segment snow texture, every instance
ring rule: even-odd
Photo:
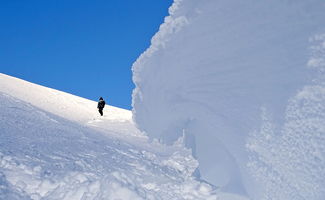
[[[325,160],[324,121],[325,93],[324,86],[325,72],[324,63],[325,3],[321,0],[306,1],[302,0],[244,1],[222,0],[218,1],[212,0],[197,1],[193,0],[175,0],[158,33],[152,38],[151,45],[137,60],[133,66],[133,79],[136,87],[133,93],[133,117],[139,129],[147,133],[150,138],[157,138],[164,143],[171,144],[184,134],[186,146],[192,149],[193,156],[199,161],[199,168],[193,174],[211,183],[225,191],[248,197],[255,200],[268,199],[309,199],[318,200],[325,199]]]
[[[132,112],[110,106],[105,107],[104,116],[100,117],[96,110],[96,102],[37,85],[2,74],[0,76],[0,200],[33,200],[46,199],[75,200],[167,200],[198,199],[205,200],[226,199],[242,199],[231,194],[222,193],[209,184],[195,179],[192,174],[199,164],[192,156],[190,150],[185,148],[181,138],[171,146],[162,145],[156,142],[149,143],[147,136],[140,132],[132,122]]]
[[[272,118],[266,109],[262,109],[262,124],[260,129],[252,133],[248,141],[247,146],[251,152],[249,166],[256,177],[265,187],[265,191],[262,199],[314,199],[319,200],[324,199],[325,195],[325,110],[325,77],[324,75],[325,63],[321,62],[314,62],[325,58],[325,35],[318,35],[311,40],[316,43],[312,48],[312,57],[309,62],[309,67],[316,69],[319,75],[313,82],[313,83],[302,88],[294,97],[290,99],[286,109],[285,118],[285,122],[280,130],[276,130]]]

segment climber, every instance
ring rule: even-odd
[[[99,99],[99,100],[97,108],[98,108],[99,112],[101,115],[102,117],[103,115],[103,110],[105,106],[105,102],[101,96]]]

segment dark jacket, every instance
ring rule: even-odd
[[[105,106],[105,101],[103,100],[99,100],[97,108],[99,109],[103,109]]]

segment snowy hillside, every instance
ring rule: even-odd
[[[221,193],[215,188],[203,182],[197,180],[191,175],[197,166],[197,161],[191,156],[191,152],[183,147],[181,139],[171,147],[148,142],[147,137],[133,125],[131,112],[110,106],[105,107],[104,116],[100,118],[96,110],[96,102],[34,84],[2,74],[0,74],[0,199],[7,200],[47,199],[84,200],[92,199],[101,200],[133,200],[146,199],[150,200],[211,199],[221,198],[227,200],[231,199],[242,200],[243,198],[231,194]]]
[[[97,116],[97,110],[93,108],[97,108],[97,103],[93,101],[62,92],[57,90],[41,86],[19,79],[2,74],[0,74],[1,80],[0,91],[15,97],[21,100],[29,103],[41,109],[70,120],[81,123],[87,123],[92,117]],[[130,111],[113,107],[108,105],[103,112],[109,111],[109,115],[106,117],[115,117],[111,119],[118,120],[125,120],[130,121],[132,117]]]
[[[158,138],[170,145],[185,133],[186,145],[193,150],[193,156],[199,161],[199,170],[194,174],[227,191],[247,196],[255,200],[268,199],[287,200],[296,199],[320,200],[325,199],[325,89],[324,85],[325,45],[325,3],[321,0],[297,0],[249,1],[209,0],[200,1],[190,0],[175,0],[170,10],[170,14],[161,26],[159,31],[152,39],[152,44],[138,59],[133,66],[133,79],[136,85],[133,96],[133,116],[139,128],[153,138]]]

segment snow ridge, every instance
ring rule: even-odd
[[[324,56],[308,59],[309,38],[315,35],[320,39],[325,31],[325,3],[321,0],[304,1],[278,0],[264,2],[253,0],[244,1],[214,0],[197,1],[191,0],[176,0],[170,10],[170,15],[153,38],[151,46],[133,65],[133,79],[136,87],[133,93],[133,118],[140,130],[148,134],[151,139],[155,138],[170,145],[185,133],[185,146],[192,149],[193,156],[199,161],[199,168],[194,173],[196,177],[201,178],[221,188],[221,191],[229,192],[253,199],[288,199],[293,198],[322,199],[322,181],[313,177],[324,168],[322,160],[310,161],[303,152],[315,151],[323,154],[322,145],[311,142],[317,138],[307,140],[308,135],[313,135],[312,126],[315,133],[321,134],[323,129],[321,123],[322,117],[321,112],[324,107],[322,82],[315,82],[312,86],[310,78],[324,79],[323,67],[316,71],[306,67],[307,61],[310,66],[323,65]],[[267,169],[251,155],[269,154],[270,148],[275,147],[280,150],[287,151],[302,156],[302,161],[310,164],[298,169],[298,157],[288,155],[277,151],[265,159],[272,164],[279,163],[287,155],[286,167],[278,165]],[[262,136],[265,131],[273,144],[259,150],[248,149],[254,139],[261,141],[259,148],[267,139],[256,139],[254,135],[258,138]],[[298,151],[289,145],[305,140],[307,144]],[[321,42],[312,49],[320,49]],[[320,170],[316,167],[315,163],[321,165]],[[270,172],[278,174],[266,176]],[[258,166],[251,165],[256,161]],[[313,121],[314,115],[318,120]],[[306,187],[311,190],[308,194]],[[300,174],[305,175],[298,179]],[[263,174],[268,180],[263,179]],[[311,159],[319,159],[312,156]],[[302,189],[305,183],[306,188]],[[178,23],[178,19],[183,23]]]

